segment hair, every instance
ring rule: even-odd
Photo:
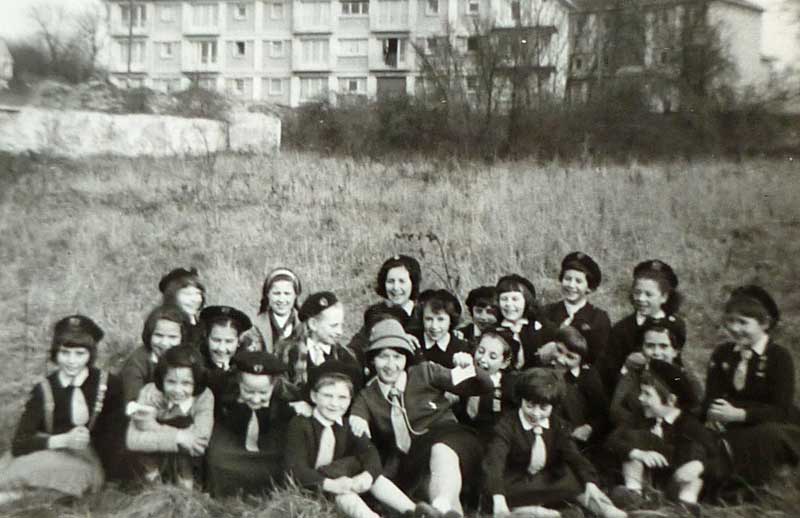
[[[260,302],[258,313],[260,314],[268,311],[269,303],[268,294],[273,284],[278,281],[288,281],[292,283],[295,294],[294,308],[298,310],[300,306],[299,301],[299,297],[302,291],[301,285],[299,279],[293,271],[284,267],[273,269],[267,276],[264,281],[262,289],[262,296]]]
[[[152,336],[158,321],[163,320],[174,322],[180,325],[181,333],[181,341],[180,345],[185,345],[189,335],[189,329],[190,323],[188,317],[179,307],[172,304],[163,304],[153,309],[148,315],[145,320],[141,336],[143,344],[147,350],[152,350],[151,343]]]
[[[405,268],[408,272],[412,287],[411,289],[410,300],[416,300],[419,294],[419,285],[421,281],[421,272],[419,264],[416,259],[406,256],[395,256],[385,261],[380,268],[377,275],[377,283],[374,291],[383,298],[388,298],[385,285],[389,270],[399,267]]]
[[[86,367],[92,367],[95,362],[97,354],[97,349],[96,344],[93,339],[87,335],[82,334],[79,338],[75,338],[64,340],[58,340],[55,336],[51,344],[50,353],[50,358],[55,364],[57,361],[57,356],[61,347],[72,348],[83,348],[88,350],[90,354],[90,357]]]
[[[640,380],[640,386],[649,386],[653,387],[660,398],[662,403],[666,403],[670,395],[675,395],[677,397],[663,381],[646,369],[642,374]]]
[[[193,395],[196,396],[202,393],[206,388],[206,371],[203,365],[203,361],[198,352],[193,346],[177,346],[166,351],[159,360],[156,366],[154,374],[154,381],[157,388],[162,392],[164,391],[164,380],[170,369],[187,368],[191,369],[194,382],[194,388]]]
[[[544,368],[533,368],[522,372],[516,380],[515,385],[515,397],[520,404],[523,399],[533,404],[548,404],[556,406],[560,403],[564,395],[565,389],[563,380],[559,375],[556,370]]]
[[[672,315],[678,312],[683,300],[683,295],[679,290],[673,289],[666,274],[662,272],[653,270],[645,270],[634,275],[631,291],[631,301],[632,299],[632,291],[636,281],[640,279],[648,279],[656,282],[661,292],[667,296],[666,302],[662,305],[662,309],[666,315]]]
[[[517,352],[509,340],[513,341],[513,337],[511,337],[499,330],[487,330],[481,334],[476,349],[485,338],[493,338],[499,340],[503,345],[503,360],[511,360],[508,365],[502,370],[512,370],[514,367],[513,359],[515,358]]]
[[[318,392],[321,388],[338,383],[344,383],[348,388],[352,398],[354,395],[354,384],[352,379],[347,375],[340,373],[327,373],[321,375],[314,385],[311,391]]]
[[[497,304],[497,294],[494,286],[481,286],[470,291],[465,302],[466,306],[471,315],[473,308],[478,306],[491,308],[497,317],[499,314],[499,308]]]
[[[595,291],[597,287],[596,284],[597,280],[593,274],[582,264],[579,261],[575,260],[564,264],[559,274],[558,280],[562,283],[565,273],[569,270],[581,272],[583,273],[586,279],[588,287],[590,291]]]
[[[380,303],[369,307],[365,310],[363,318],[364,320],[364,329],[368,335],[374,325],[381,321],[389,319],[394,319],[402,324],[408,316],[402,308],[395,306],[388,306],[382,303]]]
[[[763,304],[754,298],[743,296],[734,296],[727,301],[724,308],[725,314],[737,314],[757,320],[761,325],[767,325],[767,329],[771,330],[776,323],[767,309]]]
[[[459,322],[461,311],[457,301],[454,297],[445,296],[437,290],[428,296],[422,304],[422,309],[424,313],[425,308],[429,308],[433,312],[438,312],[443,311],[448,314],[450,320],[449,327],[449,331],[455,329]]]
[[[211,319],[207,322],[206,339],[210,336],[212,331],[215,326],[219,326],[224,328],[229,327],[235,330],[238,336],[240,336],[247,330],[242,327],[243,322],[229,316],[221,316]]]
[[[189,276],[183,276],[171,281],[166,286],[163,293],[162,304],[167,305],[178,305],[177,298],[177,294],[180,289],[190,286],[193,286],[200,290],[202,296],[201,309],[205,306],[206,300],[206,291],[204,285],[200,282],[198,278]]]
[[[540,311],[536,299],[535,287],[531,283],[530,287],[526,285],[522,278],[516,275],[509,275],[501,278],[496,285],[496,293],[499,300],[501,294],[509,292],[521,292],[525,301],[525,309],[523,313],[524,317],[530,319],[534,318]],[[502,321],[502,312],[497,314]]]
[[[672,327],[664,323],[663,320],[655,320],[647,318],[642,326],[638,329],[638,341],[640,349],[644,344],[646,332],[655,332],[666,333],[669,338],[671,346],[680,353],[682,349],[681,341]]]
[[[586,339],[578,329],[572,326],[566,326],[558,329],[555,334],[554,341],[563,344],[568,351],[580,355],[582,360],[586,359],[588,352],[588,344]]]

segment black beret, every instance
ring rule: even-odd
[[[58,344],[70,344],[89,346],[94,346],[103,338],[104,334],[103,330],[91,319],[83,315],[76,314],[64,318],[58,321],[54,327],[53,343]]]
[[[308,382],[307,386],[312,390],[314,389],[316,384],[323,376],[337,374],[349,378],[355,387],[360,385],[362,377],[359,366],[353,363],[334,359],[324,361],[321,365],[314,368],[309,369],[308,374]]]
[[[330,292],[318,292],[309,296],[303,303],[300,308],[298,315],[300,321],[304,322],[313,317],[319,314],[328,308],[338,303],[338,300],[334,293]]]
[[[465,304],[470,310],[481,302],[488,301],[492,307],[497,305],[497,294],[494,286],[481,286],[470,291],[468,294]]]
[[[534,299],[536,298],[536,292],[534,284],[528,279],[518,274],[510,274],[504,276],[499,279],[496,285],[496,290],[499,296],[501,288],[501,285],[510,283],[513,284],[518,284],[524,286],[529,290],[531,294]]]
[[[647,369],[650,376],[664,384],[670,392],[676,396],[678,401],[678,406],[682,408],[689,408],[697,404],[697,396],[684,371],[679,367],[670,363],[654,359],[649,362]]]
[[[748,299],[754,301],[765,309],[772,321],[773,325],[779,321],[780,317],[780,312],[776,302],[770,294],[762,287],[755,285],[745,285],[734,289],[730,297],[728,304],[734,303],[739,299]]]
[[[678,278],[671,266],[663,261],[657,260],[649,260],[638,263],[634,269],[633,274],[634,278],[638,277],[642,274],[649,272],[655,272],[664,276],[673,290],[677,288],[679,284]]]
[[[261,375],[275,375],[284,373],[287,369],[285,365],[274,355],[266,352],[256,351],[240,351],[233,357],[232,362],[239,372]]]
[[[203,309],[199,316],[200,321],[204,323],[210,333],[210,323],[221,320],[229,319],[235,322],[235,326],[240,333],[246,331],[252,327],[252,323],[250,319],[246,314],[239,310],[229,306],[220,305],[216,306],[210,306]]]
[[[162,277],[158,285],[160,292],[164,293],[170,283],[184,279],[191,279],[195,281],[199,281],[199,275],[197,270],[194,266],[188,269],[181,267],[178,268],[174,269]]]
[[[675,349],[679,350],[683,348],[687,339],[687,329],[684,321],[674,315],[668,315],[663,318],[653,318],[647,317],[642,325],[639,329],[639,342],[643,344],[644,334],[650,330],[657,330],[666,329],[674,338],[676,343],[672,344]]]
[[[592,257],[580,251],[576,251],[569,254],[564,257],[561,264],[561,269],[560,278],[562,278],[566,270],[571,269],[582,271],[587,277],[588,286],[591,290],[595,290],[600,284],[602,280],[602,274],[599,266]]]

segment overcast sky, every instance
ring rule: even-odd
[[[800,67],[800,28],[797,23],[800,16],[800,0],[751,0],[766,9],[763,19],[763,30],[762,53],[776,57],[780,63],[786,65],[791,64]],[[30,6],[41,3],[41,0],[0,0],[0,37],[18,37],[30,34],[33,30],[32,24],[27,19],[26,13]],[[54,3],[60,4],[71,10],[80,9],[100,0],[50,0]]]

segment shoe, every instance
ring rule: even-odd
[[[614,505],[622,510],[634,510],[642,508],[646,504],[646,500],[641,493],[621,485],[620,485],[613,488],[609,495],[610,498]]]

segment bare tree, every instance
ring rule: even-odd
[[[46,3],[42,3],[31,6],[28,10],[28,17],[37,29],[37,34],[43,42],[48,53],[48,58],[51,65],[58,63],[61,59],[68,45],[68,41],[64,31],[65,28],[64,21],[68,19],[67,13],[63,5]]]
[[[76,42],[84,56],[87,68],[86,73],[87,77],[92,77],[97,73],[98,60],[99,54],[103,47],[103,28],[105,21],[105,11],[99,3],[95,3],[78,13],[75,19],[76,31]]]

